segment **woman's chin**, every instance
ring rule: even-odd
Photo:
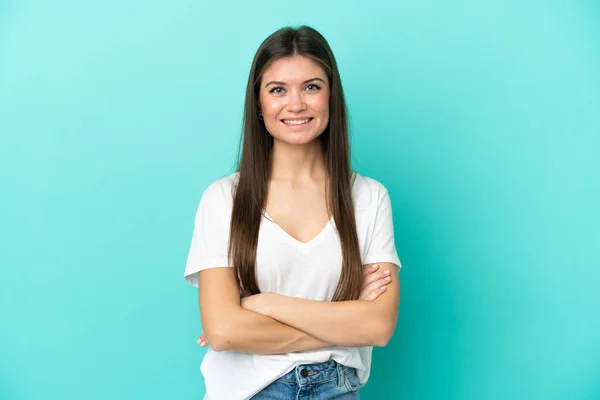
[[[274,139],[275,140],[283,144],[292,145],[306,145],[316,140],[320,135],[313,132],[280,132],[276,135],[273,135]]]

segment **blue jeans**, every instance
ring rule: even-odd
[[[355,369],[342,365],[332,360],[324,363],[298,365],[293,370],[281,377],[252,397],[252,400],[352,400],[360,399],[358,390],[359,382]]]

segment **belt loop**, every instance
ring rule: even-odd
[[[338,378],[338,386],[342,386],[346,383],[344,382],[345,376],[342,364],[341,364],[337,362],[336,363]]]

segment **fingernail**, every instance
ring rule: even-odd
[[[385,281],[389,281],[392,279],[390,277],[386,277],[385,280]]]
[[[390,271],[389,270],[385,270],[384,273],[384,275],[389,275],[390,273]]]
[[[385,290],[386,288],[386,286],[382,286],[381,289],[381,290]]]
[[[375,264],[371,267],[374,269],[378,267],[378,264]]]

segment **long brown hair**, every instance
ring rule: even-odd
[[[341,276],[333,298],[334,301],[357,299],[360,293],[362,282],[362,265],[359,248],[352,195],[352,172],[350,168],[350,147],[348,134],[347,111],[339,73],[334,56],[326,40],[319,32],[308,26],[301,26],[297,28],[285,27],[275,32],[265,39],[258,49],[253,61],[248,80],[245,102],[243,131],[237,168],[238,180],[235,190],[230,230],[229,259],[235,270],[242,296],[260,293],[256,277],[256,254],[261,218],[263,214],[271,171],[269,162],[274,141],[259,116],[259,93],[263,72],[274,61],[281,58],[299,55],[308,57],[319,63],[326,73],[330,81],[329,123],[319,138],[324,154],[329,180],[327,206],[334,219],[339,234],[343,256]]]

